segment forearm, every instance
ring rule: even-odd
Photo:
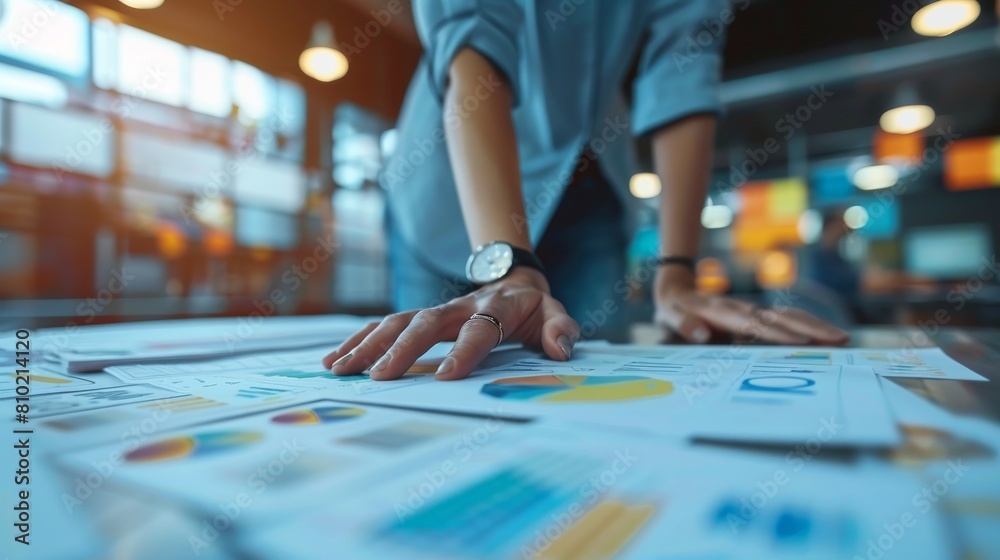
[[[531,249],[531,244],[525,217],[516,139],[512,116],[513,95],[506,81],[487,59],[469,48],[457,55],[451,65],[449,84],[445,99],[445,125],[448,151],[461,205],[463,217],[473,247],[500,239],[516,246]],[[491,93],[481,86],[481,79],[500,81]]]
[[[701,228],[700,216],[704,205],[709,182],[716,120],[713,115],[695,115],[658,131],[653,138],[653,150],[655,169],[662,182],[659,215],[659,225],[661,253],[668,256],[695,257],[698,253]],[[664,267],[660,274],[673,277],[681,281],[693,283],[693,272],[680,267]]]

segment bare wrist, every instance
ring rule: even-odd
[[[516,266],[500,281],[509,284],[532,287],[550,295],[550,287],[544,275],[540,271],[528,266]]]
[[[656,283],[657,295],[667,295],[674,292],[681,291],[693,291],[696,287],[696,276],[694,271],[688,267],[680,266],[662,266],[657,270]]]

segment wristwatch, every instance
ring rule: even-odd
[[[539,259],[530,251],[514,246],[502,241],[494,241],[477,247],[469,257],[466,267],[466,277],[472,283],[478,285],[487,284],[502,279],[513,269],[518,266],[526,266],[538,270],[544,275],[545,271]]]

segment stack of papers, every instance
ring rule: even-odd
[[[130,324],[128,328],[114,325],[73,328],[43,329],[33,333],[38,354],[45,360],[71,373],[96,372],[117,364],[162,363],[204,359],[275,350],[336,345],[363,326],[367,320],[360,317],[337,315],[293,318],[224,318],[175,321],[155,321]]]
[[[322,367],[320,359],[367,321],[359,317],[264,319],[234,347],[229,336],[241,327],[234,319],[81,328],[63,340],[59,331],[33,333],[51,359],[32,368],[31,435],[47,466],[34,484],[50,487],[35,503],[60,535],[31,550],[41,557],[108,557],[126,545],[136,557],[215,557],[316,558],[335,550],[343,558],[733,558],[900,558],[997,557],[995,504],[1000,504],[1000,428],[989,422],[956,416],[893,382],[897,377],[986,381],[937,349],[885,350],[782,347],[641,346],[581,343],[570,362],[556,362],[519,347],[501,346],[466,380],[443,383],[429,375],[451,347],[438,344],[400,381],[374,382],[365,373],[336,377]],[[12,409],[16,386],[0,377],[0,398]],[[67,552],[66,542],[86,543],[86,549]],[[126,512],[116,523],[103,523],[114,512]],[[109,342],[122,341],[116,358]]]

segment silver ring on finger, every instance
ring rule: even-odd
[[[487,321],[494,325],[498,330],[498,340],[495,347],[500,345],[504,338],[504,330],[501,322],[496,318],[488,314],[482,313],[474,313],[467,321],[467,323],[477,319]]]

